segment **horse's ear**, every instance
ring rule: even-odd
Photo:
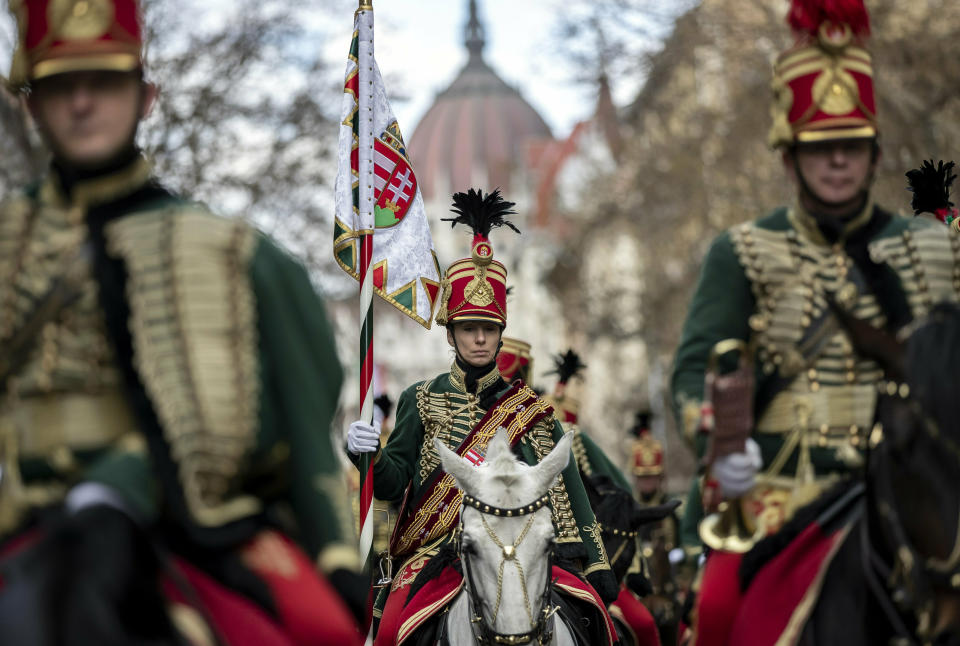
[[[558,475],[565,469],[569,462],[572,441],[573,435],[573,431],[565,432],[562,438],[558,441],[552,451],[543,458],[535,468],[543,489],[550,488]]]
[[[473,464],[458,455],[446,446],[438,439],[434,439],[434,445],[438,453],[443,470],[454,477],[459,487],[465,491],[472,489],[472,485],[475,472],[475,468]]]
[[[512,462],[514,459],[506,429],[501,426],[497,430],[493,438],[490,442],[484,461],[492,462],[503,456],[508,456]]]
[[[680,504],[680,501],[671,501],[667,503],[655,506],[644,505],[635,501],[632,512],[629,525],[630,529],[636,529],[646,524],[659,521],[673,513]]]

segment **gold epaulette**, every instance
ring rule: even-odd
[[[260,504],[255,498],[235,494],[236,479],[245,458],[255,445],[258,431],[260,392],[256,305],[249,274],[249,263],[257,243],[257,235],[245,222],[215,217],[194,204],[129,215],[113,222],[106,229],[108,253],[122,259],[126,264],[135,365],[155,409],[178,469],[185,500],[196,523],[211,527],[257,512]]]

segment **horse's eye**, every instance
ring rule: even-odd
[[[465,554],[476,555],[476,549],[474,544],[470,542],[464,542],[461,547],[461,552]]]

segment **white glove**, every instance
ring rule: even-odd
[[[130,510],[122,495],[115,488],[96,482],[82,482],[73,487],[67,494],[65,500],[65,506],[71,514],[75,514],[86,508],[102,505],[116,509],[132,517]]]
[[[378,405],[373,405],[373,419],[375,424],[379,426],[383,422],[385,417],[384,412]]]
[[[740,453],[735,453],[717,458],[711,468],[714,477],[720,485],[721,492],[725,498],[735,498],[743,495],[752,489],[755,483],[755,477],[763,465],[759,445],[749,437],[746,442],[745,451]]]
[[[379,422],[370,423],[360,420],[351,423],[347,434],[347,448],[350,453],[357,455],[363,453],[374,452],[380,447],[380,441],[381,427]]]
[[[686,553],[682,547],[677,547],[672,549],[668,553],[668,559],[671,564],[676,565],[682,563],[686,560]]]

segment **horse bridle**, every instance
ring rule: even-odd
[[[615,551],[613,555],[608,558],[609,565],[613,570],[614,563],[617,562],[624,552],[639,535],[639,530],[625,530],[608,526],[603,524],[597,523],[602,534],[611,535],[618,538],[622,538],[623,540]]]
[[[532,608],[527,595],[525,576],[521,565],[516,559],[516,551],[531,527],[534,513],[545,506],[549,500],[549,492],[527,505],[514,508],[503,508],[484,503],[474,497],[464,493],[463,504],[475,508],[481,515],[481,521],[487,534],[501,550],[501,559],[498,570],[497,583],[497,596],[492,619],[488,623],[484,616],[482,602],[469,562],[468,553],[464,552],[460,540],[463,530],[463,516],[456,532],[457,549],[467,576],[469,597],[471,605],[471,626],[477,643],[483,646],[499,645],[512,646],[534,642],[541,646],[552,642],[553,632],[550,622],[557,609],[550,604],[553,549],[549,550],[544,587],[540,602],[540,611],[535,621]],[[504,570],[507,562],[512,562],[519,573],[524,596],[524,603],[531,626],[530,630],[522,633],[506,634],[496,632],[491,625],[496,620],[501,602]],[[530,516],[514,543],[505,544],[485,520],[487,515],[506,517]]]
[[[929,593],[930,587],[940,587],[956,591],[960,590],[960,525],[955,534],[955,543],[949,555],[944,559],[929,557],[924,564],[908,536],[895,503],[889,477],[882,475],[879,481],[887,484],[880,488],[877,507],[884,529],[892,536],[895,564],[892,571],[874,552],[867,535],[867,522],[862,523],[861,537],[867,578],[891,625],[911,644],[908,632],[873,574],[873,568],[879,569],[887,580],[887,588],[893,588],[892,600],[903,609],[913,611],[919,622],[917,633],[927,639],[931,630],[932,599]],[[908,384],[884,380],[877,385],[880,395],[902,400],[919,420],[926,435],[960,465],[960,447],[953,439],[942,434],[936,422],[922,408],[919,402],[913,397]],[[884,438],[882,426],[878,423],[871,434],[869,448],[873,450],[880,447]],[[890,459],[889,452],[877,453],[882,459]],[[882,461],[878,467],[882,470],[886,463]],[[902,583],[897,586],[898,578]]]

